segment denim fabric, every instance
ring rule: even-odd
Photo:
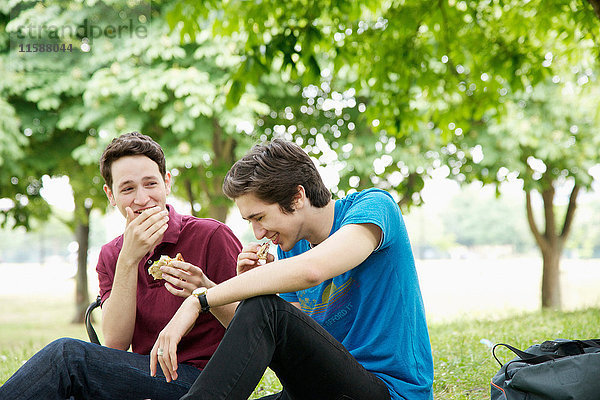
[[[185,394],[199,374],[199,370],[192,366],[180,364],[178,368],[179,379],[168,384],[159,368],[156,378],[150,377],[149,366],[149,356],[117,350],[74,339],[64,338],[50,343],[24,364],[0,389],[0,399],[21,400],[63,400],[67,399],[84,400],[150,399],[154,400],[169,399],[176,399]]]
[[[188,393],[180,400],[245,400],[251,394],[268,366],[276,373],[284,388],[282,393],[264,399],[295,400],[390,400],[389,390],[383,381],[362,367],[343,346],[310,317],[277,296],[260,296],[246,300],[241,303],[219,347]]]

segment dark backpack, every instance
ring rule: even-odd
[[[600,400],[600,339],[584,340],[568,340],[558,339],[534,345],[523,351],[506,344],[496,344],[492,351],[494,357],[501,367],[497,374],[491,380],[491,400]],[[503,365],[494,352],[499,345],[508,348],[518,356]]]

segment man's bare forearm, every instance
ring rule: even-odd
[[[103,304],[103,322],[102,327],[106,346],[109,347],[124,350],[128,350],[132,341],[135,324],[136,312],[137,268],[137,263],[122,260],[120,256],[116,266],[115,276],[110,296]]]
[[[211,312],[216,319],[217,319],[226,329],[233,318],[239,302],[235,302],[219,307],[211,308]]]
[[[137,294],[138,264],[144,256],[160,242],[168,226],[168,211],[155,207],[144,210],[137,218],[131,208],[127,206],[127,223],[123,237],[123,244],[116,264],[115,275],[110,296],[103,304],[103,330],[106,346],[127,351],[131,344],[135,326]]]

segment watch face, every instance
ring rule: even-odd
[[[202,287],[201,288],[197,288],[193,290],[192,295],[199,297],[201,295],[206,293],[207,289]]]

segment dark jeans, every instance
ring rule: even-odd
[[[78,400],[89,400],[146,399],[158,400],[176,399],[185,394],[201,371],[191,366],[179,364],[177,381],[167,383],[159,367],[156,378],[150,377],[149,366],[149,356],[117,350],[78,340],[65,338],[52,342],[37,353],[20,368],[0,389],[0,399],[21,400],[63,400],[71,398]]]
[[[283,386],[283,392],[263,399],[298,400],[390,400],[390,394],[383,381],[363,368],[342,345],[311,318],[295,307],[277,296],[261,296],[242,301],[219,347],[188,393],[180,400],[226,400],[244,400],[249,397],[268,366],[275,372]]]

